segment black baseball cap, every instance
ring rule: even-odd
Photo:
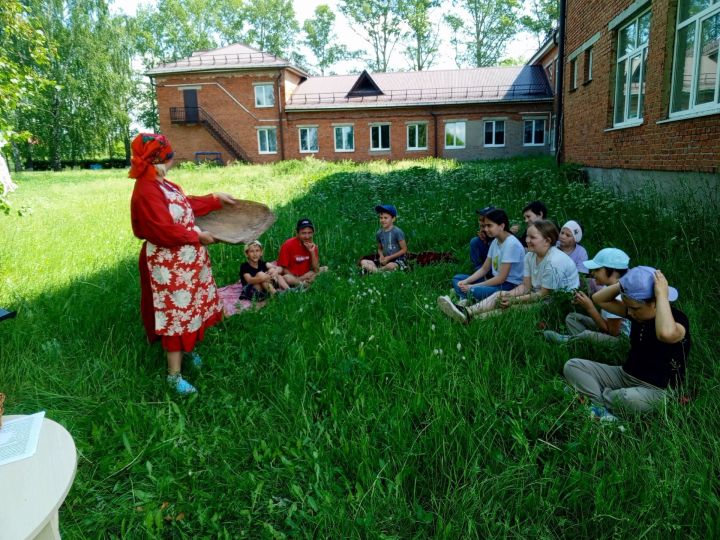
[[[315,229],[313,224],[310,219],[306,218],[301,218],[297,223],[296,228],[296,232],[298,232],[302,229],[310,227],[314,232]]]
[[[479,216],[486,216],[491,212],[496,210],[496,207],[495,207],[491,205],[485,207],[481,209],[477,209],[476,212]]]

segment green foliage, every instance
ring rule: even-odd
[[[558,0],[531,0],[526,6],[529,11],[529,15],[523,15],[520,19],[520,23],[525,29],[534,34],[537,40],[538,48],[549,37],[551,33],[558,25],[559,13],[559,4]]]
[[[445,15],[445,20],[452,30],[451,44],[455,52],[456,64],[460,67],[482,67],[496,65],[510,39],[515,35],[518,27],[518,13],[520,6],[519,0],[454,0],[454,4],[460,8],[459,14],[453,13]]]
[[[21,174],[17,202],[35,207],[33,216],[0,219],[0,306],[18,310],[18,318],[0,324],[0,370],[7,414],[42,411],[71,430],[80,454],[76,480],[59,515],[63,537],[156,538],[716,538],[720,530],[717,478],[720,470],[720,412],[715,392],[720,374],[715,348],[718,325],[718,230],[698,224],[714,223],[719,208],[702,208],[679,199],[681,220],[652,196],[624,201],[597,187],[565,181],[549,159],[533,159],[467,163],[439,160],[389,163],[331,163],[310,159],[269,165],[171,171],[171,178],[191,193],[224,191],[272,205],[279,220],[262,238],[267,259],[272,259],[301,214],[315,221],[321,257],[332,268],[305,293],[283,295],[260,310],[244,312],[209,331],[199,349],[205,364],[202,372],[186,371],[200,394],[184,401],[166,390],[162,351],[146,344],[139,317],[138,254],[140,242],[132,236],[127,208],[132,184],[121,171],[76,171]],[[465,326],[454,324],[436,310],[435,297],[448,291],[452,274],[468,270],[467,243],[476,228],[475,208],[492,202],[517,219],[526,201],[544,199],[554,219],[578,218],[586,225],[585,246],[591,254],[610,244],[625,249],[636,264],[658,265],[680,291],[679,307],[691,317],[693,345],[686,391],[698,396],[686,407],[671,399],[657,415],[627,418],[621,429],[588,421],[584,408],[563,391],[562,365],[572,355],[619,362],[619,352],[598,348],[568,348],[547,344],[536,331],[537,313],[519,312]],[[390,275],[360,276],[354,261],[374,248],[377,219],[372,208],[379,202],[395,204],[411,250],[452,250],[459,261]],[[236,281],[242,246],[211,245],[214,277],[220,286]]]
[[[244,6],[243,17],[250,28],[243,35],[245,42],[256,47],[260,50],[285,58],[289,58],[298,63],[300,59],[295,52],[294,47],[300,29],[296,19],[292,0],[254,0]]]
[[[394,47],[402,37],[402,0],[342,0],[339,4],[339,11],[344,14],[352,24],[355,31],[371,46],[371,55],[368,60],[370,69],[379,72],[384,72],[388,71]]]
[[[335,64],[342,61],[358,58],[359,53],[349,51],[347,47],[336,43],[337,39],[334,29],[336,15],[326,4],[316,6],[314,17],[306,19],[303,25],[305,36],[303,43],[312,53],[316,60],[314,65],[322,77]]]
[[[440,46],[439,33],[439,24],[433,24],[433,17],[432,10],[440,7],[440,0],[406,0],[400,4],[401,15],[410,29],[406,36],[406,45],[404,51],[405,56],[409,60],[411,69],[419,71],[430,68],[434,62]]]

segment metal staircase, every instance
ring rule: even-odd
[[[249,162],[249,158],[240,144],[209,114],[201,107],[171,107],[170,114],[171,123],[176,124],[200,124],[224,147],[233,158],[244,161]]]

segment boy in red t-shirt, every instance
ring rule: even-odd
[[[285,241],[281,247],[276,263],[281,269],[282,274],[289,286],[294,287],[302,284],[307,285],[313,282],[318,273],[326,271],[327,267],[319,265],[319,253],[317,245],[313,242],[314,226],[309,219],[305,218],[299,220],[296,226],[296,236]]]

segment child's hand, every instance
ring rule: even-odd
[[[669,285],[667,280],[663,274],[660,270],[656,270],[654,276],[654,291],[656,299],[667,299],[669,292]]]
[[[384,266],[387,262],[387,257],[383,255],[381,255],[378,260],[379,260],[379,263]]]
[[[467,292],[470,287],[469,286],[466,280],[461,280],[457,284],[461,291],[466,292]]]
[[[501,291],[498,296],[497,303],[496,301],[496,306],[501,309],[509,309],[511,302],[507,291]]]
[[[593,302],[585,293],[581,291],[577,291],[574,296],[574,303],[581,306],[587,310],[591,309],[593,306]]]
[[[303,245],[313,254],[316,247],[316,246],[313,242],[309,241],[308,242],[304,242]]]
[[[519,225],[517,224],[513,224],[510,228],[510,232],[513,234],[517,234],[519,231]]]

